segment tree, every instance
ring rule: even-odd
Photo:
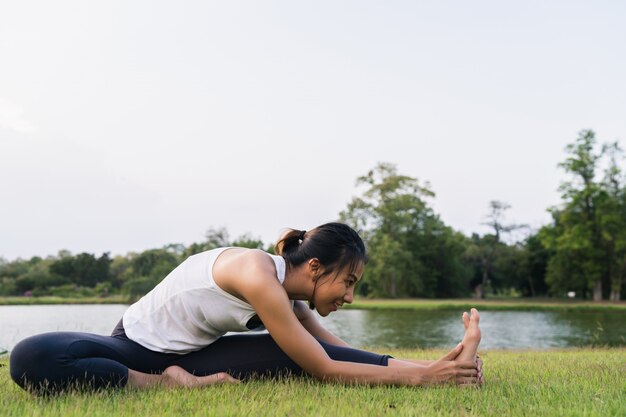
[[[523,256],[523,269],[525,274],[526,280],[521,288],[523,294],[534,297],[547,294],[548,289],[545,280],[547,264],[551,254],[543,245],[537,233],[531,235],[525,240]]]
[[[132,276],[137,277],[151,277],[156,283],[163,279],[170,272],[176,267],[179,262],[179,260],[175,253],[170,252],[166,249],[151,249],[143,252],[136,256],[131,260]]]
[[[357,179],[357,186],[366,186],[362,195],[353,198],[346,209],[340,213],[340,219],[355,228],[363,237],[368,248],[370,262],[366,271],[367,290],[374,296],[392,297],[409,296],[435,297],[440,293],[455,293],[445,285],[440,285],[444,281],[456,284],[464,291],[465,285],[460,261],[463,250],[459,250],[458,237],[451,229],[446,227],[428,204],[427,199],[435,197],[428,185],[422,186],[416,178],[399,174],[395,165],[388,163],[379,163],[376,167]]]
[[[626,182],[619,164],[623,159],[623,152],[618,142],[603,145],[603,152],[607,157],[608,163],[602,184],[606,190],[606,198],[600,200],[599,221],[602,233],[601,237],[605,247],[608,260],[607,266],[608,270],[607,274],[610,287],[610,301],[617,301],[621,300],[622,284],[626,277]]]
[[[485,224],[493,229],[493,233],[485,235],[481,237],[475,234],[471,237],[471,243],[467,248],[465,255],[466,259],[473,261],[480,271],[480,278],[474,281],[474,291],[475,297],[480,299],[485,298],[487,284],[490,282],[490,278],[496,275],[494,264],[499,257],[503,258],[509,254],[509,261],[513,259],[518,255],[513,253],[516,249],[509,248],[506,244],[502,242],[502,235],[524,227],[526,225],[504,224],[505,211],[509,209],[510,205],[504,202],[494,200],[489,203],[490,210]],[[502,274],[506,279],[510,279],[510,274],[516,270],[512,269],[507,273]],[[505,263],[500,262],[500,270],[504,269]]]
[[[552,292],[562,292],[568,288],[580,290],[584,299],[591,290],[594,301],[600,301],[611,292],[611,298],[619,298],[623,277],[625,218],[624,214],[622,178],[618,163],[620,150],[617,144],[605,145],[598,150],[595,134],[592,130],[584,130],[579,135],[575,142],[566,146],[567,158],[559,165],[570,176],[569,180],[562,183],[560,187],[563,202],[561,206],[552,208],[553,224],[543,228],[540,234],[543,243],[553,254],[548,263],[546,280],[550,286]],[[608,159],[608,165],[604,180],[597,180],[598,172],[603,162]]]
[[[254,237],[251,234],[247,233],[240,236],[229,244],[229,246],[249,248],[252,249],[263,249],[264,245],[263,241],[258,238]]]
[[[81,253],[74,256],[67,255],[53,262],[50,266],[50,272],[57,275],[65,278],[75,284],[88,287],[93,287],[97,284],[109,280],[109,269],[111,261],[108,253],[104,253],[98,258],[89,253]]]
[[[216,248],[230,246],[229,235],[227,229],[223,227],[219,228],[210,227],[205,234],[205,241],[198,243],[193,243],[187,247],[183,254],[183,259],[198,253]]]

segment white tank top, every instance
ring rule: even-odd
[[[198,350],[212,343],[226,333],[231,331],[238,332],[251,330],[245,326],[256,314],[252,306],[223,290],[215,283],[212,273],[213,265],[218,256],[227,248],[218,248],[191,256],[177,267],[151,291],[127,309],[123,317],[123,325],[128,338],[153,351],[182,354]],[[285,262],[282,257],[268,254],[275,263],[278,281],[282,284],[285,278]]]

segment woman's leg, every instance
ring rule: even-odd
[[[162,353],[149,350],[123,336],[114,337],[74,332],[53,332],[30,337],[17,344],[10,354],[10,371],[12,379],[22,388],[41,393],[50,393],[59,392],[74,388],[86,389],[95,389],[115,387],[145,388],[158,385],[187,387],[224,382],[237,382],[227,375],[212,375],[201,378],[196,378],[176,367],[169,368],[169,363],[180,355]]]
[[[10,371],[12,379],[24,389],[50,392],[64,390],[79,384],[90,385],[97,388],[106,385],[114,387],[126,385],[128,369],[116,358],[115,351],[104,341],[97,339],[115,339],[83,333],[57,332],[33,336],[19,342],[11,352],[10,357]]]
[[[73,387],[82,386],[90,388],[117,387],[125,386],[129,380],[129,367],[143,374],[161,373],[166,369],[169,355],[151,351],[126,338],[104,336],[85,333],[69,332],[53,332],[30,337],[18,343],[12,351],[10,357],[10,372],[14,381],[23,388],[47,392],[62,391]]]
[[[236,335],[223,337],[204,349],[175,358],[170,364],[179,366],[192,374],[202,376],[224,372],[238,378],[245,379],[255,376],[302,375],[302,369],[281,350],[269,334],[256,334],[254,335]],[[329,356],[334,360],[364,363],[386,366],[390,357],[360,350],[332,345],[319,341]]]

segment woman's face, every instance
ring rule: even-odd
[[[318,282],[313,301],[316,309],[320,315],[325,317],[332,312],[338,310],[345,303],[349,304],[353,302],[355,284],[360,280],[365,266],[360,262],[352,272],[348,264],[337,273],[333,272],[321,278]]]

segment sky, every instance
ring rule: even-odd
[[[399,172],[429,183],[436,194],[430,203],[445,223],[466,234],[488,232],[483,224],[491,199],[511,204],[505,220],[538,228],[551,220],[546,209],[561,202],[557,186],[568,177],[556,165],[565,158],[564,148],[584,129],[594,129],[600,142],[618,141],[626,148],[626,3],[619,1],[385,1],[110,1],[104,2],[24,0],[0,3],[0,257],[9,259],[54,255],[62,249],[78,252],[123,254],[176,243],[199,242],[210,227],[226,227],[233,238],[248,232],[269,244],[287,227],[306,229],[337,219],[352,197],[362,192],[354,182],[380,162],[396,163]]]

